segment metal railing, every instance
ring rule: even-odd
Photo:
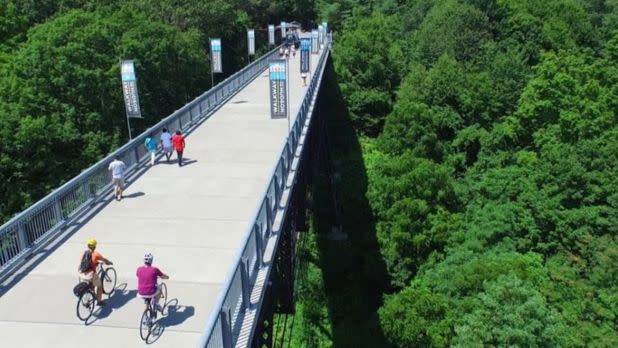
[[[282,194],[286,186],[286,181],[292,164],[305,122],[308,117],[313,97],[317,91],[321,73],[327,58],[331,37],[327,36],[324,49],[321,53],[318,64],[306,91],[295,121],[290,130],[289,135],[282,145],[281,156],[272,171],[270,180],[265,188],[262,200],[254,214],[253,223],[249,225],[243,243],[214,306],[198,347],[212,348],[219,347],[229,348],[235,346],[240,332],[244,315],[250,304],[250,298],[252,290],[256,282],[257,275],[262,263],[267,241],[273,232],[272,228]]]
[[[149,155],[144,143],[146,136],[153,133],[158,138],[163,128],[185,130],[190,128],[208,117],[221,105],[267,68],[269,60],[277,54],[278,49],[275,48],[215,86],[106,157],[8,221],[0,227],[0,281],[6,278],[15,268],[20,266],[31,254],[60,232],[62,228],[68,225],[80,214],[111,192],[111,176],[108,170],[108,165],[113,158],[117,156],[127,165],[127,175],[131,175],[146,163]]]

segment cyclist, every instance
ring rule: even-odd
[[[169,279],[169,276],[164,273],[157,268],[152,266],[153,256],[150,252],[144,255],[144,265],[137,268],[136,275],[138,279],[138,293],[142,298],[149,299],[153,297],[155,298],[155,309],[160,310],[161,308],[158,304],[161,294],[161,289],[160,284],[157,284],[158,278]]]
[[[97,305],[104,307],[105,303],[102,299],[103,290],[101,280],[96,273],[97,267],[100,262],[104,263],[108,266],[114,264],[97,251],[95,250],[97,245],[96,239],[91,239],[87,241],[88,249],[83,252],[80,258],[79,277],[81,281],[90,282],[95,287],[96,291]],[[90,254],[89,261],[88,258],[88,254]]]

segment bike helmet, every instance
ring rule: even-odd
[[[97,240],[93,238],[92,238],[87,241],[87,246],[92,249],[96,248],[97,244]]]
[[[146,253],[144,256],[144,263],[149,264],[151,264],[153,261],[153,255],[150,253]]]

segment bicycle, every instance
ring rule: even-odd
[[[76,313],[79,319],[85,322],[89,319],[94,311],[96,300],[96,294],[92,282],[79,280],[80,282],[87,283],[87,288],[78,297],[76,309]],[[97,275],[101,281],[103,293],[108,295],[112,293],[115,288],[117,280],[117,274],[114,268],[110,266],[107,267],[100,263],[97,269]]]
[[[97,269],[97,274],[101,280],[102,287],[103,293],[109,295],[115,290],[117,279],[117,275],[116,271],[112,266],[108,266],[100,263]]]
[[[155,306],[155,296],[147,297],[143,297],[146,304],[146,308],[142,314],[140,322],[140,336],[143,341],[147,341],[151,334],[154,326],[155,321],[157,318],[157,312],[160,311],[161,315],[166,315],[167,303],[168,296],[167,291],[167,287],[165,283],[161,281],[160,285],[161,291],[160,301],[163,301],[163,305],[161,306],[159,311]]]
[[[96,295],[94,291],[94,288],[91,282],[80,281],[83,283],[88,283],[87,287],[78,297],[76,312],[79,319],[83,321],[87,321],[93,313],[96,301]]]

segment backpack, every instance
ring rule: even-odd
[[[90,270],[91,268],[92,251],[89,249],[84,252],[78,268],[79,272],[84,273]]]
[[[88,282],[80,282],[73,288],[73,292],[75,296],[79,297],[80,296],[85,292],[87,291],[90,286],[90,283]]]

